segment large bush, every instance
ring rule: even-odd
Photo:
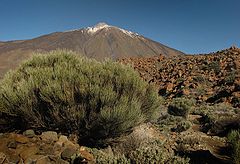
[[[15,117],[14,124],[3,127],[6,128],[12,126],[23,129],[30,128],[47,129],[58,130],[64,132],[78,132],[82,139],[86,138],[94,140],[94,141],[118,136],[123,133],[129,131],[133,127],[143,122],[152,120],[156,116],[155,112],[159,105],[158,96],[154,88],[143,81],[135,71],[131,68],[115,62],[107,61],[101,63],[91,59],[77,56],[72,52],[57,50],[59,51],[53,51],[47,54],[40,54],[36,55],[30,60],[24,63],[14,71],[8,73],[0,83],[0,116],[4,115],[5,118]]]

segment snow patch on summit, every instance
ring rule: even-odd
[[[139,36],[139,34],[129,31],[122,29],[120,29],[122,32],[129,36],[133,38],[134,37]]]
[[[115,28],[119,30],[125,34],[131,37],[132,38],[139,36],[139,34],[129,31],[113,26],[111,26],[105,23],[98,23],[98,24],[92,27],[87,27],[86,29],[87,33],[92,34],[96,33],[96,32],[101,30],[104,29]]]
[[[113,26],[110,26],[105,23],[98,23],[98,24],[92,27],[87,27],[86,29],[88,33],[93,34],[102,29],[111,27]]]
[[[140,35],[136,33],[129,31],[113,26],[109,25],[105,23],[98,23],[97,25],[90,27],[88,27],[83,29],[79,29],[64,31],[66,32],[81,31],[82,33],[86,32],[91,35],[92,35],[99,31],[103,29],[109,30],[111,28],[117,29],[124,33],[126,35],[132,38],[136,37],[140,37]],[[106,33],[105,34],[106,36]]]

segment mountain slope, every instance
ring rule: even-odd
[[[166,56],[174,56],[184,54],[181,52],[163,45],[157,42],[151,40],[135,33],[121,29],[117,27],[108,25],[104,23],[100,23],[92,27],[89,27],[81,29],[68,31],[64,32],[58,32],[47,35],[42,36],[29,40],[14,41],[4,42],[0,42],[0,78],[8,69],[16,67],[22,60],[28,58],[35,51],[48,51],[58,49],[67,49],[71,50],[76,51],[84,55],[100,60],[107,58],[118,59],[123,57],[140,56],[150,56],[162,54]]]

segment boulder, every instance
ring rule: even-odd
[[[29,138],[28,138],[25,136],[18,134],[16,134],[15,137],[15,141],[22,144],[25,144],[29,142]]]
[[[43,156],[45,157],[39,158],[36,162],[36,164],[45,164],[52,163],[48,156]]]
[[[37,146],[32,146],[24,149],[22,149],[24,150],[20,152],[20,156],[23,160],[27,160],[27,158],[32,156],[38,153],[39,150]]]
[[[68,148],[64,149],[64,150],[61,154],[61,158],[65,160],[71,160],[72,158],[72,157],[76,156],[77,151],[75,149],[71,148]]]
[[[48,132],[43,132],[41,135],[41,139],[44,141],[53,142],[58,141],[58,136],[56,132],[52,131],[46,131]]]
[[[23,134],[25,136],[31,138],[35,136],[35,134],[34,130],[29,129],[29,130],[24,131]]]
[[[87,151],[83,149],[80,149],[79,154],[80,152],[80,156],[81,158],[86,160],[87,161],[94,161],[94,158],[92,154],[91,154]]]
[[[42,155],[34,155],[36,154],[30,156],[23,162],[28,163],[36,163],[37,160],[42,158],[46,156]]]

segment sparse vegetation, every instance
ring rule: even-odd
[[[174,154],[174,152],[168,152],[164,147],[164,143],[161,142],[157,140],[155,140],[150,142],[146,142],[138,147],[137,149],[133,150],[125,155],[123,154],[105,153],[104,151],[96,149],[97,148],[89,149],[89,150],[94,156],[96,159],[96,163],[105,164],[105,163],[122,164],[131,164],[129,163],[137,164],[156,163],[177,164],[185,164],[189,163],[189,159],[180,157]]]
[[[185,131],[191,127],[191,123],[192,122],[188,121],[182,117],[178,116],[175,116],[168,114],[165,115],[159,118],[156,124],[156,125],[160,131],[169,132],[173,131],[176,132],[180,132]]]
[[[24,63],[15,71],[9,72],[1,82],[0,93],[0,112],[18,118],[16,124],[21,125],[20,129],[31,128],[59,130],[65,132],[78,132],[83,140],[86,139],[95,143],[118,136],[123,133],[129,131],[133,127],[143,122],[155,119],[156,115],[155,113],[159,106],[158,96],[153,87],[142,80],[137,73],[131,68],[115,62],[107,61],[101,63],[94,60],[76,56],[73,52],[63,51],[54,51],[47,54],[36,55],[30,60]]]
[[[219,103],[221,104],[216,104],[212,106],[206,105],[202,105],[195,110],[194,112],[203,116],[202,122],[207,130],[208,131],[209,131],[212,133],[219,135],[224,135],[233,129],[235,129],[240,128],[240,116],[238,110],[224,103]]]
[[[176,127],[174,127],[173,126],[172,131],[178,132],[182,132],[188,130],[191,126],[192,125],[190,121],[185,120],[181,120],[183,121],[177,122]]]
[[[95,157],[96,163],[101,164],[130,164],[130,160],[128,159],[123,155],[116,155],[104,152],[101,150],[99,150],[95,148],[91,149],[88,149],[93,155]]]
[[[193,77],[193,80],[200,83],[205,83],[206,80],[204,76],[200,75],[196,75],[198,76]]]
[[[232,154],[233,162],[236,164],[240,164],[240,130],[234,130],[230,132],[227,137],[229,143],[232,150]]]
[[[182,98],[175,98],[175,100],[174,98],[170,104],[169,103],[168,109],[168,113],[175,116],[181,116],[185,118],[187,118],[194,104],[194,101],[190,99]]]
[[[182,138],[179,138],[177,141],[176,151],[177,150],[179,152],[187,152],[189,148],[190,148],[190,149],[195,147],[199,145],[201,141],[201,137],[199,136],[186,136]]]
[[[134,131],[130,134],[126,136],[122,136],[120,140],[123,141],[114,146],[114,151],[118,152],[118,153],[127,155],[128,154],[132,151],[133,151],[140,147],[139,146],[147,143],[152,141],[156,139],[156,136],[153,136],[152,132],[154,131],[152,130],[151,130],[153,125],[149,123],[145,124],[143,124],[138,126],[134,128]]]
[[[205,86],[201,85],[200,85],[194,90],[196,90],[195,93],[196,96],[202,96],[206,94]]]
[[[234,83],[236,76],[236,70],[232,70],[234,71],[229,72],[224,80],[225,84],[229,85]]]
[[[152,58],[127,58],[126,62],[132,62],[131,66],[138,70],[140,75],[146,82],[141,81],[138,74],[130,68],[115,62],[109,61],[100,62],[82,57],[77,57],[73,52],[55,51],[47,55],[37,56],[18,67],[16,71],[10,72],[0,83],[0,127],[1,131],[31,128],[38,133],[45,129],[67,134],[78,133],[81,146],[86,145],[96,147],[88,149],[95,156],[90,158],[98,163],[198,163],[200,158],[202,163],[230,163],[231,158],[235,163],[239,163],[239,132],[240,125],[239,96],[238,55],[240,51],[230,49],[207,55],[165,58],[161,56]],[[159,90],[158,94],[163,95],[165,99],[158,97],[153,86],[147,83],[155,84]],[[86,158],[84,156],[77,156],[78,161]],[[7,154],[7,151],[0,150]],[[184,157],[189,157],[190,161]]]
[[[174,163],[179,164],[187,164],[189,161],[189,159],[185,159],[174,155],[174,152],[170,153],[163,147],[163,143],[162,143],[159,141],[153,141],[153,142],[142,145],[137,149],[130,154],[129,157],[130,158],[132,163],[144,164],[147,163],[165,163],[170,164]]]
[[[218,61],[212,61],[208,66],[207,68],[210,72],[212,69],[215,73],[219,73],[221,70],[220,62]]]

